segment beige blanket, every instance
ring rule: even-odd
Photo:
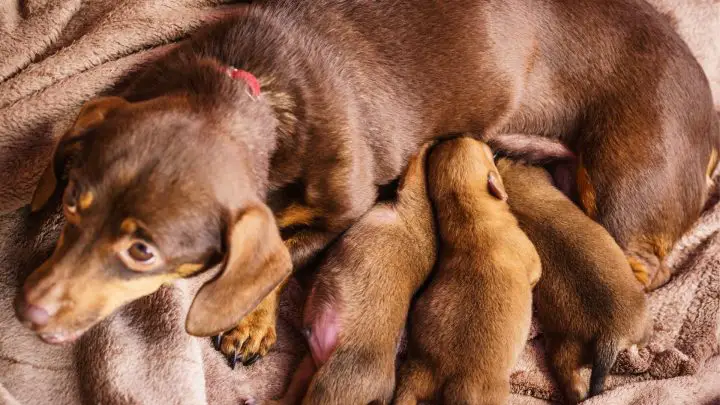
[[[250,367],[231,370],[207,339],[190,338],[183,331],[184,316],[196,288],[211,275],[183,281],[130,305],[90,331],[78,342],[69,346],[47,346],[18,324],[11,307],[14,296],[26,274],[47,256],[58,233],[58,215],[29,219],[20,207],[27,203],[55,141],[83,101],[102,92],[111,92],[127,74],[158,57],[194,28],[232,12],[235,7],[211,0],[0,0],[0,174],[0,283],[0,404],[205,404],[238,404],[246,396],[262,398],[281,393],[305,348],[297,327],[304,292],[294,283],[284,293],[278,343],[271,354]],[[623,355],[607,385],[612,389],[588,403],[605,404],[700,404],[720,401],[720,359],[717,355],[720,311],[720,205],[712,207],[670,258],[677,273],[670,284],[650,295],[656,330],[647,349]],[[720,91],[720,4],[711,0],[653,0],[689,42],[709,75],[717,101]],[[536,337],[530,341],[513,377],[513,403],[540,403],[557,396],[546,370],[540,340]]]

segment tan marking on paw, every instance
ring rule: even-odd
[[[220,347],[220,351],[227,356],[236,355],[240,362],[244,361],[255,355],[265,356],[277,340],[274,314],[270,314],[263,309],[259,309],[247,316],[233,329],[223,335]]]

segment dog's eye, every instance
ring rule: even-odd
[[[126,240],[122,241],[117,254],[124,264],[132,271],[141,272],[150,271],[159,267],[164,263],[163,259],[157,248],[150,243],[139,239]]]
[[[128,249],[128,255],[134,260],[145,264],[149,264],[153,262],[156,256],[155,255],[154,249],[145,243],[141,242],[134,242]]]

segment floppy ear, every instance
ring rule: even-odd
[[[495,156],[491,148],[486,144],[482,142],[482,148],[488,160],[486,162],[489,167],[488,179],[487,179],[488,190],[490,194],[502,201],[507,201],[508,197],[507,193],[494,161]]]
[[[87,102],[83,106],[73,126],[64,134],[55,150],[51,161],[41,177],[32,199],[31,204],[31,211],[35,212],[39,210],[44,206],[54,193],[63,170],[65,162],[71,154],[78,152],[78,144],[67,146],[67,143],[103,121],[109,112],[128,103],[127,101],[119,97],[102,97]]]
[[[241,319],[258,305],[261,300],[291,274],[292,264],[289,252],[283,242],[271,211],[265,205],[259,204],[242,213],[227,231],[226,240],[227,250],[224,266],[219,276],[202,287],[198,292],[190,308],[186,321],[186,331],[192,336],[212,336],[236,326]]]

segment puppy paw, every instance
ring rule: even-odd
[[[265,356],[276,341],[275,316],[261,309],[258,309],[245,317],[235,328],[212,338],[216,348],[227,357],[230,367],[234,369],[238,362],[245,366],[250,366],[263,356]]]
[[[581,402],[586,399],[588,394],[589,388],[588,382],[578,378],[568,387],[565,393],[566,399],[568,403],[575,404]]]

